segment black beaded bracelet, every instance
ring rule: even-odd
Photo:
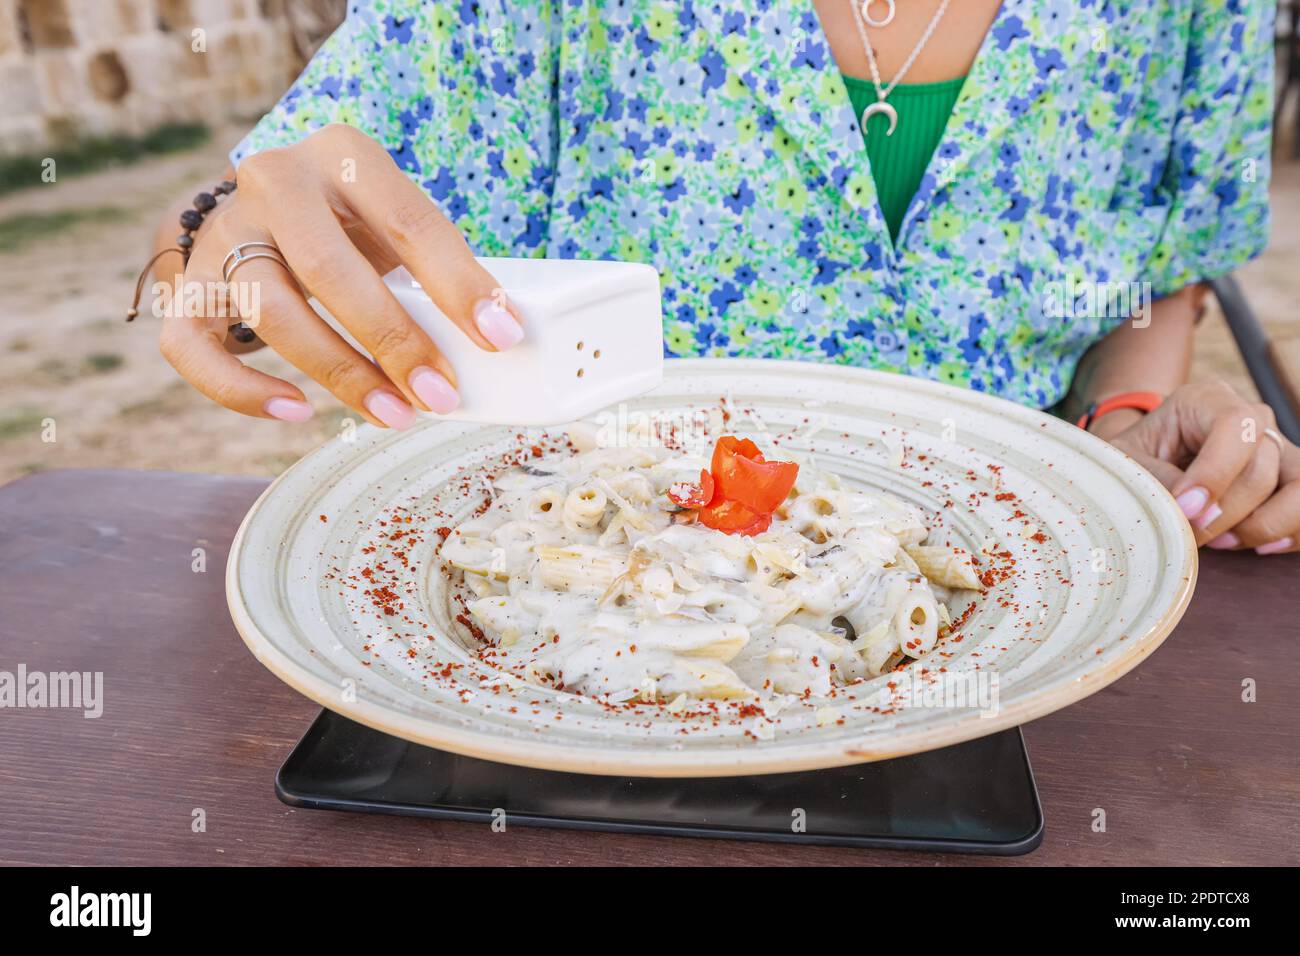
[[[235,192],[236,184],[231,181],[222,181],[209,192],[200,192],[193,201],[193,209],[187,209],[180,214],[180,223],[185,232],[177,238],[177,243],[186,259],[193,245],[193,233],[200,228],[207,213],[216,207],[219,197]]]
[[[186,209],[180,214],[179,221],[183,231],[176,239],[177,246],[158,252],[143,268],[138,278],[133,303],[126,316],[126,321],[133,321],[137,316],[144,281],[157,259],[170,252],[179,252],[187,266],[194,243],[194,234],[202,225],[206,217],[217,205],[221,197],[231,194],[238,188],[234,181],[225,180],[219,183],[209,192],[201,192],[194,198],[191,209]],[[240,322],[230,327],[230,331],[236,341],[246,344],[256,339],[256,333],[244,323]]]

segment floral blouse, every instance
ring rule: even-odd
[[[1111,291],[1139,282],[1154,298],[1234,269],[1259,252],[1267,242],[1273,4],[1251,0],[1003,0],[894,244],[881,216],[862,136],[810,0],[353,0],[344,22],[281,100],[232,153],[234,162],[254,151],[293,142],[329,122],[348,123],[377,138],[483,255],[637,260],[655,264],[662,277],[666,355],[775,357],[852,364],[933,378],[1046,408],[1064,396],[1081,353],[1124,318]],[[958,29],[959,3],[939,28]]]

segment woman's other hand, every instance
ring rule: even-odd
[[[210,213],[199,231],[184,276],[186,287],[222,288],[222,263],[234,247],[249,242],[274,244],[293,273],[271,258],[248,259],[231,277],[231,283],[257,282],[259,308],[257,317],[231,315],[229,303],[200,316],[177,308],[164,318],[160,344],[163,354],[184,378],[216,402],[247,415],[301,421],[313,414],[304,394],[292,384],[247,367],[225,347],[228,326],[243,318],[263,341],[373,424],[402,428],[415,421],[414,407],[445,414],[458,405],[455,370],[394,298],[380,276],[402,263],[438,306],[472,341],[485,350],[509,348],[522,338],[523,330],[492,276],[477,263],[459,232],[378,143],[351,127],[332,124],[290,147],[267,150],[244,159],[237,174],[238,190]],[[369,354],[363,354],[313,311],[305,296],[314,296]]]
[[[1247,401],[1224,382],[1184,385],[1173,392],[1160,407],[1130,424],[1119,412],[1101,417],[1092,430],[1148,468],[1169,490],[1191,522],[1198,544],[1220,549],[1255,549],[1260,555],[1300,551],[1300,449],[1277,433],[1273,411],[1265,404]],[[1137,417],[1140,413],[1125,410],[1124,415]]]

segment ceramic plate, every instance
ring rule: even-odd
[[[705,776],[797,771],[875,760],[946,746],[1032,720],[1094,693],[1138,664],[1162,642],[1188,605],[1197,570],[1196,549],[1187,523],[1164,488],[1124,454],[1067,423],[998,399],[938,384],[844,367],[770,361],[690,360],[669,362],[662,387],[586,423],[606,440],[647,441],[644,425],[653,420],[691,440],[710,427],[753,437],[761,446],[797,450],[850,482],[890,492],[923,508],[939,535],[979,553],[986,591],[961,593],[951,606],[956,626],[923,661],[820,700],[791,699],[781,709],[721,701],[712,716],[679,716],[654,703],[617,712],[579,696],[533,686],[492,671],[453,637],[437,550],[446,530],[485,502],[485,475],[522,456],[548,453],[563,442],[563,428],[546,433],[428,420],[403,433],[360,427],[325,444],[284,473],[253,506],[234,540],[227,572],[227,596],[235,624],[255,656],[288,684],[322,705],[369,726],[423,744],[494,761],[567,771],[638,776]]]

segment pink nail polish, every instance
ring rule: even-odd
[[[415,412],[409,404],[389,392],[376,389],[366,397],[363,404],[372,415],[389,427],[396,429],[405,429],[414,423],[416,419]]]
[[[524,333],[520,324],[510,312],[491,299],[483,299],[476,304],[473,311],[476,325],[485,338],[499,350],[509,349],[523,339]]]
[[[1224,532],[1207,543],[1206,546],[1213,549],[1229,549],[1236,548],[1240,543],[1238,536],[1231,532]]]
[[[438,414],[448,414],[458,406],[460,401],[458,392],[442,374],[429,367],[423,366],[414,369],[409,378],[409,383],[412,390],[429,409]]]
[[[1209,495],[1206,489],[1198,486],[1184,492],[1175,499],[1185,516],[1191,519],[1199,515],[1205,508],[1209,500]]]
[[[1265,544],[1255,548],[1256,553],[1260,555],[1267,555],[1285,551],[1291,548],[1293,544],[1293,538],[1289,536]]]
[[[312,418],[314,410],[310,404],[301,401],[280,397],[275,397],[268,400],[264,406],[264,411],[269,415],[280,420],[297,423],[306,421]]]
[[[1207,529],[1222,513],[1222,508],[1216,503],[1206,508],[1199,518],[1196,519],[1195,524],[1198,529],[1203,530]]]

